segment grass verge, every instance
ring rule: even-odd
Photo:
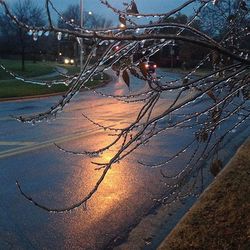
[[[1,99],[14,98],[23,97],[34,96],[51,94],[64,92],[67,91],[68,87],[62,84],[54,85],[53,86],[49,88],[50,87],[35,84],[31,84],[22,82],[15,80],[4,80],[0,81],[0,97]],[[97,76],[93,79],[88,81],[86,85],[89,87],[97,87],[105,82],[109,79],[109,76],[105,74],[102,80],[100,76]]]
[[[31,84],[15,81],[17,80],[8,80],[4,81],[0,81],[0,98],[10,98],[19,97],[32,96],[50,94],[54,93],[63,92],[67,90],[67,87],[64,85],[55,85],[50,88],[41,85]]]
[[[55,94],[67,91],[68,87],[64,85],[54,85],[50,87],[34,84],[27,83],[14,79],[8,74],[1,69],[0,70],[0,97],[2,100],[10,98],[14,98],[34,96]],[[54,71],[54,69],[57,64],[52,62],[50,63],[37,62],[35,64],[31,62],[26,62],[26,71],[21,72],[20,68],[20,64],[18,61],[10,60],[1,60],[8,69],[18,74],[27,78],[30,78],[48,74]],[[87,82],[87,87],[95,87],[102,84],[110,78],[105,73],[102,77],[101,75],[96,76]],[[57,65],[67,69],[69,75],[79,73],[79,68],[69,65]],[[51,80],[58,79],[62,78],[59,76],[51,78],[46,78],[46,81]]]
[[[56,63],[52,62],[44,62],[36,61],[38,62],[34,63],[31,61],[25,61],[25,69],[23,72],[21,69],[21,61],[15,60],[9,60],[1,59],[0,62],[2,64],[9,70],[12,71],[17,74],[26,77],[34,77],[44,75],[51,73],[54,69],[56,65]],[[0,80],[14,79],[12,77],[1,68],[0,69]]]
[[[226,167],[205,192],[198,201],[180,222],[160,246],[158,250],[169,249],[173,250],[190,249],[211,249],[215,250],[220,249],[250,249],[250,189],[249,185],[250,181],[250,138],[238,151],[234,157]]]

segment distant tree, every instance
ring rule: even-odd
[[[72,24],[80,25],[80,8],[78,4],[70,4],[67,8],[62,14],[63,15],[59,17],[58,22],[58,27],[64,28],[73,29],[73,28],[70,24]],[[71,23],[69,24],[68,24],[66,23]]]
[[[180,41],[173,41],[173,43],[170,43],[169,46],[164,47],[161,51],[154,56],[154,59],[159,61],[161,65],[166,66],[180,66],[183,64],[189,68],[195,65],[199,59],[200,61],[208,51],[206,48],[198,46],[194,44]],[[160,21],[163,23],[172,23],[185,24],[189,22],[190,18],[186,15],[180,12],[175,15],[170,17],[164,18]],[[202,30],[201,23],[200,19],[194,19],[190,24],[190,26],[198,30]],[[174,29],[170,27],[166,28],[160,30],[160,32],[168,34],[174,34],[178,31],[178,27]],[[190,31],[184,31],[185,34],[190,35]],[[170,61],[174,59],[174,63]],[[173,55],[170,54],[173,53]]]
[[[249,5],[248,7],[249,1],[237,0],[216,0],[218,1],[213,1],[213,5],[209,5],[201,11],[200,16],[200,20],[202,20],[201,27],[203,32],[207,34],[217,41],[223,41],[224,46],[226,46],[232,51],[239,54],[244,55],[248,58],[248,54],[246,51],[250,49],[250,41],[249,36],[245,35],[244,28],[246,32],[250,24]],[[222,56],[216,53],[211,54],[211,61],[214,67],[218,68],[224,64],[229,62],[231,59],[227,57],[222,58]],[[225,63],[219,63],[221,59]],[[245,52],[240,48],[245,48]]]
[[[202,27],[203,31],[215,38],[220,39],[224,35],[234,26],[234,29],[241,28],[241,26],[236,27],[232,24],[237,24],[246,22],[249,18],[249,14],[245,15],[238,15],[238,12],[248,12],[247,2],[240,0],[220,0],[218,1],[214,1],[214,4],[208,6],[202,10],[200,15],[202,22]]]
[[[67,8],[62,14],[59,19],[58,22],[58,27],[65,27],[70,29],[74,28],[69,24],[74,24],[80,26],[80,8],[78,4],[72,4],[67,7]],[[106,28],[111,26],[112,25],[112,21],[108,19],[95,14],[91,12],[91,13],[84,11],[83,16],[83,23],[85,28]]]
[[[0,28],[2,40],[2,45],[6,50],[6,46],[12,49],[12,51],[14,47],[16,52],[21,54],[22,68],[23,72],[25,67],[25,57],[28,52],[34,52],[34,50],[40,51],[41,48],[37,45],[41,45],[41,40],[36,41],[39,35],[38,33],[32,35],[32,36],[28,35],[28,31],[22,27],[19,27],[14,24],[10,18],[6,18],[6,16],[2,14],[0,17]],[[44,14],[44,10],[36,5],[34,3],[32,0],[27,0],[21,1],[19,0],[14,4],[12,8],[15,15],[21,22],[26,23],[31,26],[40,26],[45,25]]]
[[[75,26],[80,26],[80,8],[78,4],[70,4],[67,8],[58,19],[58,27],[73,30]],[[58,41],[59,45],[61,51],[64,56],[73,57],[78,57],[79,50],[78,45],[79,40],[74,36],[68,36],[63,38]],[[112,21],[100,16],[84,11],[83,16],[83,26],[90,29],[97,28],[106,28],[111,26],[112,22]],[[93,43],[92,39],[84,39],[83,42],[84,50],[87,50],[88,46],[92,44],[94,44]],[[75,62],[77,65],[77,60],[76,58]]]

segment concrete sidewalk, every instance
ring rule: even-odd
[[[250,249],[250,161],[250,138],[239,149],[233,158],[202,195],[196,203],[177,225],[162,243],[158,249],[160,250],[167,249],[211,249],[215,250],[224,249]]]

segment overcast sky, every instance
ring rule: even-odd
[[[137,6],[138,6],[138,10],[143,13],[163,13],[180,5],[186,1],[187,0],[136,0]],[[103,16],[112,20],[117,20],[117,16],[113,15],[112,11],[105,8],[104,5],[100,4],[100,0],[83,0],[84,2],[84,7],[85,11],[91,11],[95,14],[97,14]],[[80,2],[80,0],[52,0],[55,6],[61,11],[65,10],[69,4],[76,4]],[[117,7],[121,7],[123,2],[131,2],[128,0],[109,0],[109,1],[113,6]],[[39,4],[40,5],[44,5],[45,0],[32,0],[35,2]],[[22,0],[6,0],[7,3],[12,4],[18,1],[24,1]],[[186,8],[185,14],[186,13],[191,13],[192,11],[192,7]]]

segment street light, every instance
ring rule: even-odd
[[[81,37],[80,42],[80,68],[82,72],[83,69],[83,40]],[[80,0],[80,28],[83,28],[84,24],[83,9],[83,0]],[[88,11],[89,16],[90,15],[93,15],[92,11]],[[81,32],[82,33],[83,33],[82,29]]]
[[[83,40],[81,37],[80,44],[80,68],[82,72],[83,69]],[[80,0],[80,27],[83,28],[83,0]],[[82,34],[82,29],[81,32]]]
[[[171,68],[173,68],[174,64],[174,63],[175,48],[174,47],[176,46],[175,41],[172,41],[171,45],[170,43],[170,50],[171,64]]]

